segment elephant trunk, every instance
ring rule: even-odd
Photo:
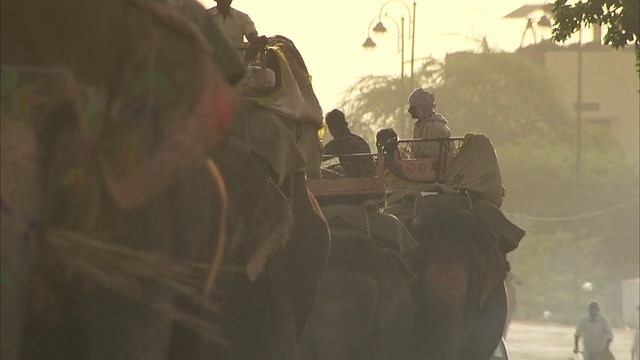
[[[33,133],[24,122],[3,115],[0,132],[1,158],[0,197],[1,205],[1,241],[1,289],[2,293],[1,310],[1,336],[2,347],[0,359],[19,359],[21,355],[22,333],[24,328],[28,289],[32,280],[36,254],[39,244],[36,240],[37,227],[40,219],[41,179],[35,138]]]
[[[424,349],[428,359],[451,360],[460,360],[460,349],[463,345],[464,340],[465,324],[469,318],[470,299],[474,298],[475,278],[474,273],[477,269],[477,255],[472,248],[449,243],[430,244],[423,250],[430,254],[422,267],[420,292],[422,311],[419,321],[424,329],[423,335],[428,348]]]

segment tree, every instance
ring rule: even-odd
[[[580,30],[583,25],[593,24],[606,26],[607,30],[603,42],[615,48],[623,47],[629,44],[634,44],[636,52],[636,65],[640,74],[640,0],[594,0],[580,1],[572,5],[567,4],[567,0],[556,0],[553,8],[555,23],[553,30],[553,41],[564,42],[574,33]]]
[[[453,133],[461,135],[468,131],[486,133],[492,140],[495,146],[499,146],[512,142],[520,142],[523,138],[535,135],[549,139],[557,139],[572,131],[572,116],[560,100],[555,80],[547,72],[524,55],[517,53],[478,53],[461,52],[448,55],[442,75],[442,85],[435,90],[438,108],[449,120]]]
[[[353,132],[362,136],[373,145],[375,141],[375,135],[378,130],[385,128],[394,128],[397,132],[401,127],[403,121],[408,130],[412,123],[407,111],[407,101],[408,95],[411,90],[407,81],[402,84],[400,78],[387,75],[370,75],[361,78],[344,93],[343,102],[339,105],[351,121],[350,127]],[[416,73],[416,86],[425,86],[430,88],[437,86],[439,73],[442,69],[442,63],[432,58],[427,58]]]
[[[444,64],[431,58],[419,67],[415,75],[417,85],[434,92],[436,96],[437,110],[450,120],[449,124],[454,134],[460,136],[467,132],[479,132],[487,134],[496,145],[519,141],[524,137],[536,134],[541,137],[558,138],[569,136],[573,130],[571,112],[560,102],[554,78],[522,54],[500,53],[484,50],[480,53],[464,52],[448,55]],[[400,82],[397,77],[372,75],[360,79],[346,92],[341,106],[352,121],[351,129],[372,142],[376,132],[382,128],[393,127],[397,132],[402,121],[409,129],[413,122],[407,113],[407,96],[400,92]],[[403,137],[409,136],[406,131]]]

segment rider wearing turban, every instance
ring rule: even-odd
[[[413,134],[414,139],[423,139],[446,138],[451,137],[451,131],[447,125],[447,121],[445,117],[435,111],[436,107],[434,95],[431,92],[418,88],[411,93],[408,100],[409,104],[408,111],[416,121],[414,125]],[[413,143],[411,149],[414,157],[437,157],[440,149],[440,144],[436,142]]]

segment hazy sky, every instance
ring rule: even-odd
[[[328,112],[340,102],[343,92],[360,77],[371,74],[400,74],[400,55],[397,51],[398,43],[398,31],[392,20],[386,17],[382,19],[389,32],[382,36],[370,32],[378,47],[368,51],[361,46],[367,36],[367,28],[372,19],[376,19],[385,0],[325,0],[321,1],[301,0],[234,0],[232,6],[250,15],[259,33],[268,36],[280,34],[293,40],[304,59],[313,79],[313,86],[324,112]],[[479,39],[486,35],[491,47],[511,51],[519,46],[527,19],[502,19],[505,15],[527,3],[542,3],[546,1],[496,0],[445,0],[436,1],[416,0],[415,59],[431,55],[442,59],[446,53],[477,48]],[[407,8],[398,0],[393,0],[384,7],[383,12],[396,19],[399,25],[402,14],[408,17]],[[405,39],[405,60],[410,60],[410,42]],[[214,0],[199,0],[207,7],[215,6]],[[410,9],[413,1],[404,0]],[[409,74],[408,63],[404,73]],[[528,34],[527,41],[531,43],[532,39]],[[549,30],[543,36],[549,37]]]

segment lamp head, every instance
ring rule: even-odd
[[[537,23],[538,28],[539,27],[543,27],[550,28],[552,27],[552,25],[549,19],[546,15],[543,15]]]
[[[377,33],[385,33],[387,30],[385,26],[383,25],[381,21],[379,21],[373,29],[374,32]]]
[[[372,49],[377,46],[376,45],[375,42],[370,38],[372,37],[368,37],[362,45],[365,48]]]

